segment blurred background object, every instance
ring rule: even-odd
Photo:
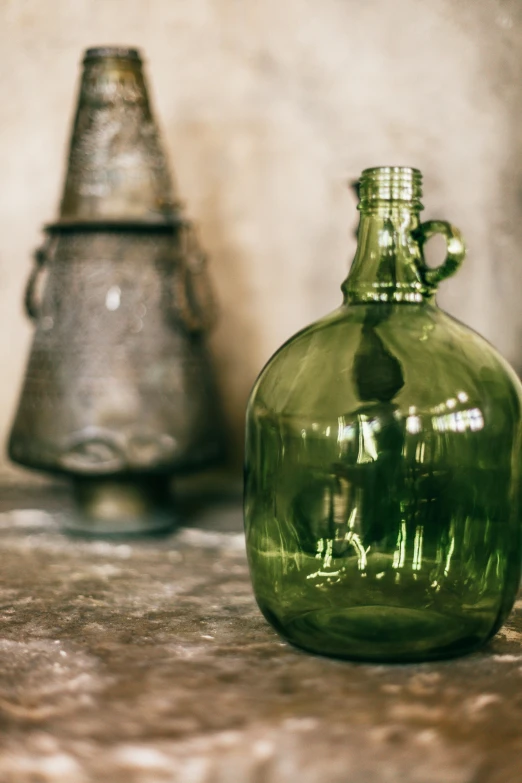
[[[264,0],[263,4],[240,0],[148,0],[46,0],[4,0],[1,11],[3,101],[0,107],[0,219],[1,331],[0,438],[6,439],[20,388],[32,331],[20,304],[41,224],[51,219],[63,177],[80,51],[90,45],[129,43],[145,50],[157,114],[188,213],[197,220],[202,242],[211,257],[211,273],[223,316],[211,340],[229,429],[234,476],[241,464],[245,399],[257,374],[274,349],[299,328],[335,307],[341,300],[338,281],[344,277],[355,247],[352,210],[355,199],[348,185],[364,167],[383,164],[416,166],[425,172],[426,220],[449,213],[462,229],[469,249],[469,262],[451,288],[442,288],[440,304],[490,339],[520,371],[522,363],[519,335],[522,319],[518,290],[522,272],[518,259],[522,243],[521,196],[522,140],[519,130],[521,116],[522,8],[515,0],[409,1],[359,3],[354,0]],[[5,456],[1,468],[10,472]]]
[[[173,193],[168,168],[151,108],[138,50],[124,47],[101,47],[87,49],[69,153],[65,186],[58,220],[46,227],[46,244],[36,254],[36,265],[30,277],[25,297],[26,308],[36,327],[21,396],[9,442],[10,458],[23,465],[72,478],[79,507],[68,526],[88,532],[149,532],[172,527],[175,514],[170,509],[170,477],[222,462],[223,443],[220,404],[205,338],[215,319],[215,303],[207,276],[205,257]]]

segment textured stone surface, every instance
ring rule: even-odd
[[[249,586],[238,503],[220,501],[212,509],[187,505],[185,526],[166,538],[144,541],[98,541],[63,537],[58,524],[69,503],[63,491],[3,491],[0,506],[0,782],[5,783],[288,783],[512,783],[520,779],[520,754],[522,750],[522,600],[505,628],[486,649],[467,658],[427,665],[391,666],[354,664],[308,656],[284,644],[259,615]]]
[[[81,50],[90,44],[119,43],[141,46],[147,58],[151,92],[182,196],[191,217],[198,221],[223,313],[213,345],[235,450],[240,453],[245,399],[265,359],[292,333],[339,304],[339,287],[354,249],[355,199],[345,184],[369,165],[398,164],[419,166],[425,173],[425,218],[446,217],[462,229],[471,252],[460,273],[443,287],[440,300],[458,317],[483,333],[521,369],[520,336],[522,317],[520,302],[522,228],[520,190],[522,170],[522,4],[517,0],[320,0],[49,0],[1,0],[0,19],[2,100],[0,104],[0,251],[0,363],[5,381],[0,385],[0,440],[6,433],[23,371],[31,330],[22,313],[22,291],[31,265],[30,254],[41,240],[40,226],[56,214],[78,81]]]

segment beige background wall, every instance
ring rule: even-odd
[[[147,58],[149,84],[181,194],[211,256],[211,272],[223,311],[212,342],[237,455],[241,447],[243,411],[248,391],[258,371],[274,349],[294,331],[338,304],[340,285],[354,249],[355,200],[346,183],[369,165],[400,164],[419,166],[425,174],[425,217],[448,217],[465,232],[470,256],[459,276],[445,285],[440,300],[450,311],[483,333],[522,370],[520,287],[522,231],[522,4],[514,0],[186,0],[0,0],[0,403],[0,440],[5,440],[30,344],[31,330],[20,308],[23,290],[42,223],[55,216],[63,178],[65,149],[74,108],[82,49],[90,45],[116,43],[141,46]]]

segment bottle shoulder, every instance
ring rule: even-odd
[[[486,405],[490,399],[513,408],[521,408],[522,386],[511,367],[487,340],[434,305],[424,304],[360,304],[343,306],[294,335],[273,355],[259,376],[251,396],[250,407],[254,404],[275,412],[301,415],[307,411],[344,412],[365,403],[389,402],[408,407],[417,404],[433,408],[456,395],[479,399]]]

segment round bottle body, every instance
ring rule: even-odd
[[[312,652],[360,660],[387,661],[430,660],[475,650],[497,631],[513,606],[519,583],[522,554],[520,494],[521,385],[509,366],[487,342],[429,302],[347,305],[296,335],[277,352],[262,372],[251,395],[247,415],[245,518],[247,550],[255,595],[263,614],[285,639]]]

